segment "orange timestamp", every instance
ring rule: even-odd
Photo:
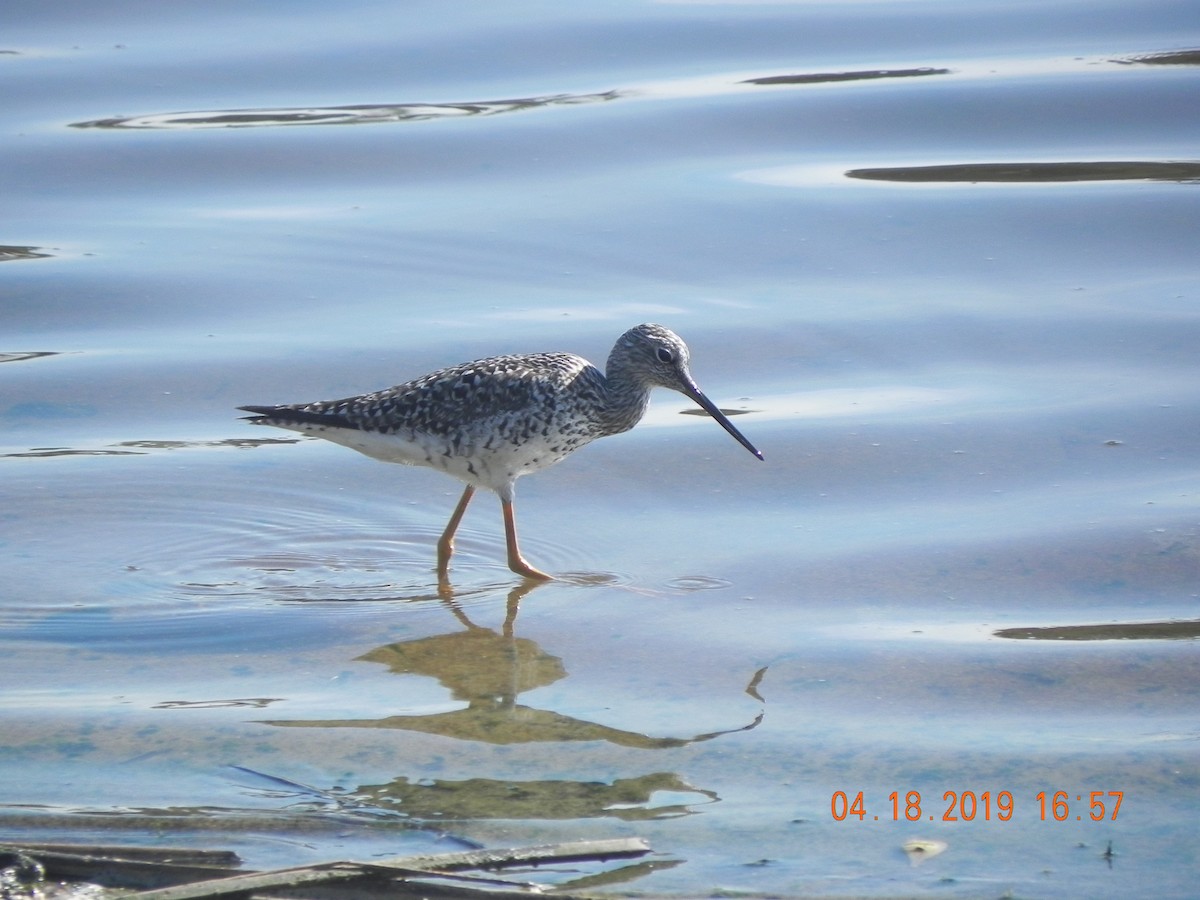
[[[1012,791],[945,791],[930,813],[920,791],[891,791],[881,813],[869,814],[863,790],[852,796],[845,791],[833,791],[831,799],[831,813],[834,820],[856,819],[860,821],[934,821],[953,822],[982,820],[1011,821],[1017,809]],[[1073,794],[1060,790],[1051,792],[1041,790],[1034,796],[1040,821],[1115,821],[1123,800],[1124,791],[1092,791]]]

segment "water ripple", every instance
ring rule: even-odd
[[[436,544],[444,523],[395,520],[396,508],[386,505],[354,509],[316,497],[306,497],[301,486],[266,511],[228,501],[207,501],[202,509],[159,507],[156,516],[179,517],[146,535],[134,554],[125,553],[133,601],[154,604],[220,600],[247,607],[273,603],[424,602],[445,598],[435,573]],[[491,524],[482,509],[478,524],[465,523],[458,533],[451,568],[452,591],[456,600],[507,591],[519,580],[506,568],[503,535],[497,515]],[[522,541],[528,555],[553,572],[579,566],[581,549],[577,546],[529,535]],[[622,577],[606,573],[570,571],[564,577],[569,584],[614,583]]]
[[[472,116],[488,116],[547,107],[602,102],[614,99],[620,94],[616,90],[589,94],[559,94],[506,100],[448,103],[405,103],[374,105],[361,104],[326,107],[189,111],[110,118],[72,123],[75,128],[133,129],[193,129],[310,125],[343,125],[409,122]]]

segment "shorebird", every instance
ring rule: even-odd
[[[603,372],[578,355],[560,352],[497,356],[443,369],[394,387],[345,399],[274,406],[242,406],[252,424],[273,426],[320,437],[384,461],[435,468],[467,484],[436,548],[439,581],[447,582],[454,535],[477,488],[487,488],[501,499],[509,569],[527,579],[548,580],[553,577],[528,564],[519,551],[514,510],[514,486],[518,478],[553,465],[592,440],[630,430],[643,418],[652,387],[671,388],[692,399],[759,460],[762,455],[698,388],[689,370],[689,351],[683,340],[662,325],[642,324],[628,330],[616,341]]]

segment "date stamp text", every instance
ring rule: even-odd
[[[963,791],[947,790],[942,793],[940,800],[924,796],[918,790],[892,791],[881,805],[869,805],[863,790],[852,793],[838,789],[832,793],[830,807],[832,816],[835,821],[933,821],[954,822],[989,821],[1010,822],[1018,812],[1018,803],[1011,791]],[[1043,790],[1034,795],[1031,807],[1041,822],[1097,821],[1116,821],[1125,793],[1117,790],[1077,792]]]

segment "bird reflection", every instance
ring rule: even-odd
[[[264,724],[295,727],[390,729],[430,734],[488,745],[527,745],[539,742],[552,755],[555,743],[590,741],[627,748],[657,750],[680,747],[755,728],[764,717],[761,713],[742,726],[683,737],[659,737],[600,724],[517,702],[520,695],[562,680],[568,673],[562,659],[544,650],[533,640],[515,635],[520,599],[542,583],[526,581],[509,592],[504,621],[498,629],[479,626],[469,618],[447,587],[439,598],[462,630],[381,646],[359,656],[358,660],[382,664],[397,674],[434,677],[464,708],[430,715],[393,715],[374,719],[272,720]],[[553,756],[545,759],[546,778],[518,781],[508,778],[429,779],[400,774],[383,783],[358,786],[348,793],[355,803],[369,808],[394,810],[419,820],[617,818],[629,821],[667,818],[694,814],[693,807],[720,801],[715,792],[690,785],[677,773],[658,771],[605,781],[556,777]],[[765,670],[757,671],[745,691],[761,702],[758,688]]]
[[[411,817],[424,820],[447,819],[524,819],[557,820],[607,817],[628,821],[643,821],[692,815],[696,805],[718,802],[719,798],[715,792],[691,786],[675,773],[659,772],[628,778],[619,778],[609,783],[599,781],[463,779],[410,779],[402,776],[384,784],[359,786],[353,793],[357,801],[378,808],[398,808]]]
[[[499,745],[539,742],[603,741],[618,746],[645,749],[661,749],[679,747],[754,728],[762,720],[762,713],[746,724],[729,729],[681,737],[658,737],[612,727],[516,702],[519,695],[564,679],[568,673],[560,658],[547,652],[531,639],[515,636],[515,625],[520,599],[537,585],[522,584],[508,594],[505,620],[499,631],[474,624],[449,594],[443,593],[441,601],[462,626],[464,630],[385,645],[360,656],[358,660],[383,664],[398,675],[417,675],[435,678],[456,700],[466,703],[466,707],[443,713],[420,715],[394,715],[376,719],[270,720],[266,724],[290,727],[343,727],[399,729]]]

